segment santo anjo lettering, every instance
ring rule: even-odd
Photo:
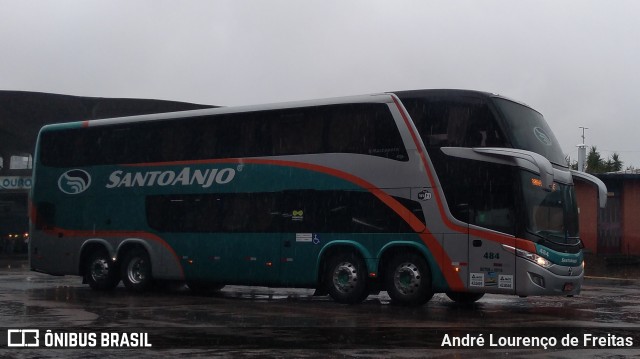
[[[128,187],[170,186],[182,185],[180,186],[195,185],[199,185],[203,188],[210,188],[214,183],[222,185],[231,182],[234,178],[236,174],[236,170],[231,168],[217,169],[207,169],[201,170],[197,169],[193,170],[187,167],[178,172],[169,170],[168,171],[127,172],[119,170],[112,172],[109,178],[109,182],[105,188]]]

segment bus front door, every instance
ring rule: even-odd
[[[469,281],[468,286],[471,291],[479,291],[495,293],[515,293],[515,260],[514,256],[503,248],[503,242],[507,242],[506,244],[513,247],[516,239],[505,236],[499,242],[491,238],[475,236],[471,235],[469,242]]]

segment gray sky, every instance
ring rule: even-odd
[[[596,145],[605,159],[616,150],[626,166],[640,167],[640,141],[638,137],[640,69],[640,0],[597,1],[453,0],[386,1],[296,0],[243,1],[85,0],[72,1],[0,0],[0,89],[50,92],[86,96],[153,98],[223,105],[241,105],[372,93],[384,91],[425,88],[462,88],[495,92],[526,103],[543,113],[567,154],[577,158],[576,144],[581,143],[579,126],[587,126],[587,145]]]

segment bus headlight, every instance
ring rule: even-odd
[[[509,252],[514,253],[519,257],[526,259],[544,268],[549,268],[554,264],[545,258],[533,253],[520,249],[515,248],[504,244],[502,246],[505,250]]]
[[[528,260],[544,268],[548,268],[553,265],[552,264],[549,260],[538,255],[533,253],[519,249],[516,249],[516,255],[520,257]]]

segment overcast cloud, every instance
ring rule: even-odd
[[[0,89],[49,92],[85,96],[151,98],[223,105],[241,105],[329,97],[418,88],[463,88],[495,92],[526,103],[543,113],[568,155],[576,159],[576,144],[581,141],[579,126],[587,126],[587,145],[596,145],[605,158],[617,150],[626,166],[640,167],[640,147],[638,138],[640,61],[640,1],[513,1],[509,0],[377,1],[288,0],[274,1],[188,1],[131,0],[59,1],[0,0],[0,62]]]

